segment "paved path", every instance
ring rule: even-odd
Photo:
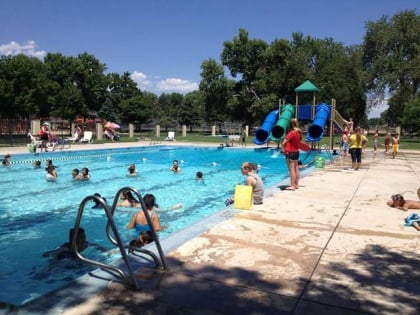
[[[385,203],[392,193],[404,193],[405,199],[417,199],[416,191],[420,184],[420,152],[404,151],[394,160],[380,152],[375,159],[367,152],[360,171],[348,171],[348,164],[340,161],[323,169],[318,169],[301,179],[301,189],[292,192],[277,190],[264,200],[264,205],[256,206],[250,211],[238,210],[235,216],[212,227],[205,233],[188,241],[167,255],[169,271],[144,269],[136,274],[143,290],[131,291],[117,283],[111,283],[99,293],[86,297],[81,289],[69,289],[60,295],[34,303],[15,313],[66,314],[243,314],[418,314],[420,303],[420,232],[403,225],[404,218],[413,211],[405,212],[387,207]],[[79,296],[78,306],[69,302],[71,296]]]

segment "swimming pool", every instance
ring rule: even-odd
[[[0,167],[0,261],[2,268],[0,272],[0,287],[9,289],[0,291],[0,302],[19,305],[45,294],[84,274],[93,267],[74,261],[60,261],[43,256],[44,253],[59,246],[68,240],[68,230],[74,226],[79,204],[83,198],[98,192],[111,203],[114,195],[120,188],[128,186],[138,189],[142,194],[151,193],[155,195],[160,208],[165,209],[179,202],[184,206],[180,209],[160,214],[161,224],[168,227],[159,235],[161,239],[169,236],[176,231],[187,227],[225,208],[224,200],[232,195],[235,184],[244,182],[244,178],[240,171],[240,166],[243,161],[252,161],[262,166],[259,173],[268,188],[288,177],[284,157],[271,149],[249,149],[160,146],[120,149],[84,151],[50,152],[37,155],[30,154],[14,155],[11,167]],[[99,251],[89,246],[87,255],[100,261],[109,262],[115,259],[110,250],[114,248],[107,238],[103,228],[104,210],[90,211],[84,213],[83,225],[89,242],[101,245],[105,250]],[[132,208],[118,208],[115,217],[116,223],[125,242],[129,242],[133,237],[133,231],[124,229],[131,216],[137,210]],[[57,167],[58,177],[57,182],[46,182],[45,177],[45,161],[50,157]],[[72,181],[71,176],[71,169],[88,167],[92,178],[88,181]],[[176,174],[169,171],[173,159],[179,159],[183,172]],[[138,177],[127,177],[127,167],[134,162],[139,173]],[[204,172],[204,183],[196,182],[195,175],[198,170]],[[42,160],[42,168],[36,169],[30,164],[37,159]]]

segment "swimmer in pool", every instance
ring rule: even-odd
[[[155,203],[155,199],[154,195],[150,194],[146,194],[143,198],[144,202],[150,218],[152,222],[154,230],[157,232],[163,230],[160,224],[159,215],[154,211]],[[150,228],[142,208],[140,211],[132,215],[130,221],[127,225],[127,229],[136,229],[137,232],[147,231],[151,229]]]
[[[137,172],[135,164],[131,164],[128,168],[128,171],[127,176],[137,176],[138,174],[138,172]]]
[[[56,181],[58,175],[54,166],[52,164],[47,167],[46,181]]]
[[[173,160],[173,163],[171,168],[170,169],[172,172],[177,173],[181,172],[181,167],[179,165],[178,160]]]
[[[203,183],[204,181],[203,173],[200,171],[199,170],[196,174],[196,181],[199,182]]]
[[[137,239],[133,240],[129,243],[130,246],[140,248],[154,241],[153,235],[151,231],[149,229],[148,231],[144,231],[140,232]],[[130,248],[128,251],[129,253],[133,253],[134,251],[134,250]]]
[[[89,169],[87,167],[83,167],[81,170],[81,174],[76,178],[79,180],[89,180],[90,178]]]

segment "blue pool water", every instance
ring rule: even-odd
[[[243,161],[252,161],[262,166],[259,173],[268,188],[288,177],[284,157],[273,149],[249,149],[158,146],[121,149],[43,153],[38,155],[29,154],[13,155],[11,167],[0,167],[0,266],[0,287],[9,289],[0,291],[0,302],[19,305],[53,290],[82,275],[93,268],[76,261],[58,261],[54,258],[42,256],[46,252],[56,248],[68,240],[68,232],[74,225],[79,205],[83,198],[98,192],[111,203],[115,194],[120,188],[128,186],[139,190],[141,194],[150,193],[155,195],[160,208],[164,209],[178,203],[184,205],[181,209],[160,214],[161,224],[168,227],[160,234],[160,238],[170,237],[171,233],[187,227],[225,208],[224,200],[232,195],[235,184],[243,183],[244,178],[240,171],[240,166]],[[110,250],[114,248],[105,235],[105,211],[88,208],[83,217],[82,226],[85,230],[89,242],[102,246],[103,250],[99,251],[91,245],[86,251],[86,256],[108,263],[115,259]],[[137,210],[132,208],[118,208],[115,215],[116,222],[124,242],[129,242],[133,237],[133,231],[125,228],[131,216]],[[49,157],[57,167],[58,177],[57,182],[46,182],[45,177],[45,161]],[[71,180],[71,169],[89,167],[92,179],[84,182]],[[174,175],[169,169],[174,159],[179,159],[183,172]],[[138,177],[127,177],[127,167],[134,162],[139,173]],[[200,183],[195,180],[196,171],[204,172],[204,183]],[[30,162],[39,158],[42,162],[41,169],[34,169]],[[302,152],[304,158],[312,159]]]

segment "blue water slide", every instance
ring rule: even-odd
[[[315,112],[315,117],[312,123],[308,129],[306,140],[310,142],[318,142],[323,136],[324,131],[326,123],[330,118],[331,110],[331,106],[324,103],[317,106]]]
[[[269,136],[273,126],[277,121],[278,119],[279,110],[277,109],[278,110],[274,110],[267,115],[261,127],[257,129],[256,133],[255,134],[254,143],[258,145],[260,145],[264,144],[269,140]]]

